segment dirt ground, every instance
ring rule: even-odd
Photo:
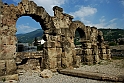
[[[109,75],[122,76],[124,77],[124,57],[123,59],[119,59],[105,60],[100,61],[98,64],[94,65],[83,65],[79,68],[76,69],[79,70],[94,72],[103,73]]]

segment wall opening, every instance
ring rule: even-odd
[[[18,19],[16,23],[16,27],[17,31],[16,34],[17,40],[16,49],[17,47],[16,51],[19,52],[28,52],[41,51],[43,47],[43,45],[45,41],[43,38],[44,34],[44,30],[42,28],[41,23],[37,22],[39,21],[38,18],[36,19],[33,18],[33,15],[25,16],[26,15],[22,16],[19,18]],[[34,17],[36,18],[35,15]]]
[[[75,32],[75,36],[74,41],[75,47],[82,46],[82,43],[85,39],[85,33],[81,28],[77,28]]]
[[[99,34],[97,37],[98,44],[97,42],[98,47],[99,46],[101,46],[102,40],[101,36]]]
[[[74,41],[76,54],[77,57],[80,57],[79,61],[81,61],[82,64],[85,60],[83,48],[84,48],[84,44],[83,44],[86,38],[85,33],[81,28],[77,28],[75,32],[75,36]],[[80,60],[80,59],[81,59],[82,60]]]

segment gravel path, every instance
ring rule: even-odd
[[[111,61],[103,61],[99,63],[101,64],[91,65],[92,66],[85,65],[82,66],[82,67],[76,69],[79,70],[88,71],[93,72],[104,73],[108,75],[120,76],[124,76],[124,60],[113,60]]]
[[[26,71],[28,72],[24,72],[22,76],[21,74],[19,77],[19,82],[17,83],[123,83],[121,82],[110,82],[106,81],[106,82],[104,81],[100,81],[89,79],[82,78],[69,76],[56,73],[54,73],[52,78],[43,78],[39,76],[39,72],[33,71]],[[120,60],[116,60],[118,61],[114,61],[107,63],[109,62],[101,62],[100,64],[88,66],[86,65],[81,66],[83,67],[77,68],[77,70],[79,70],[87,71],[96,72],[105,73],[113,75],[124,75],[124,68],[121,66],[123,66],[121,62],[120,64]]]
[[[38,73],[34,73],[32,74],[29,72],[27,72],[23,75],[19,76],[20,81],[17,83],[116,83],[114,82],[110,82],[100,81],[88,79],[75,77],[63,75],[62,74],[54,73],[54,76],[51,78],[43,78],[39,77]],[[122,83],[120,82],[115,82],[118,83]]]

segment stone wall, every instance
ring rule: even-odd
[[[20,16],[29,16],[33,19],[40,23],[44,32],[44,38],[46,41],[43,47],[43,53],[42,58],[43,58],[42,62],[43,64],[39,66],[41,66],[48,69],[55,69],[68,68],[79,67],[81,62],[84,63],[89,64],[98,63],[100,59],[110,59],[110,53],[109,49],[105,46],[103,37],[102,32],[98,31],[96,27],[85,26],[81,21],[72,21],[73,17],[73,16],[63,13],[63,9],[57,6],[53,7],[54,15],[55,16],[50,16],[43,7],[39,6],[37,6],[37,4],[32,1],[24,0],[22,0],[17,6],[4,4],[3,3],[0,16],[1,18],[0,23],[1,21],[0,32],[0,63],[1,67],[0,72],[0,76],[4,75],[15,74],[17,68],[15,59],[17,59],[16,46],[17,39],[15,35],[16,33],[16,22]],[[81,36],[80,40],[81,46],[79,50],[75,49],[74,41],[75,33],[76,30],[78,30]],[[36,57],[35,59],[32,61],[35,61]],[[36,62],[37,64],[37,59]]]

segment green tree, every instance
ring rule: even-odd
[[[34,46],[38,46],[38,41],[37,37],[35,37],[34,44]]]

